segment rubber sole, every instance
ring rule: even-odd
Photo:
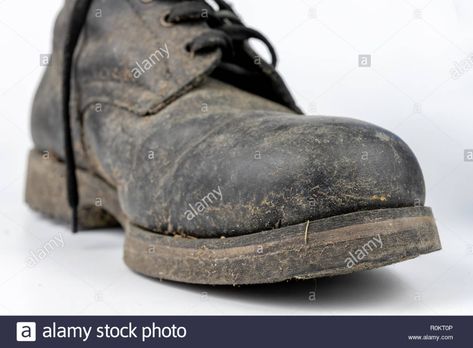
[[[82,170],[77,170],[80,199],[79,220],[81,228],[96,228],[121,224],[126,232],[124,254],[125,263],[135,271],[151,277],[189,283],[229,285],[267,283],[278,282],[291,279],[304,279],[338,275],[375,268],[409,259],[441,249],[437,228],[430,207],[412,207],[361,211],[237,237],[225,238],[190,238],[160,234],[134,225],[128,221],[119,204],[116,190],[100,178]],[[34,150],[29,155],[26,191],[26,201],[32,208],[57,220],[70,221],[70,212],[66,201],[65,168],[63,163],[52,158],[43,158],[42,154]]]

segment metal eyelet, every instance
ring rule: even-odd
[[[163,27],[170,27],[174,25],[174,23],[168,21],[168,19],[170,12],[168,11],[161,16],[160,22]]]

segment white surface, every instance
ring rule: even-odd
[[[437,219],[443,245],[442,251],[383,269],[329,279],[267,286],[236,288],[201,287],[154,281],[131,272],[121,260],[123,235],[120,230],[71,234],[66,226],[56,224],[29,210],[23,203],[24,177],[27,151],[31,146],[29,131],[29,110],[33,94],[43,69],[39,65],[39,54],[50,52],[52,24],[62,1],[0,0],[0,164],[0,314],[332,314],[473,314],[473,236],[472,232],[473,198],[473,163],[463,162],[464,149],[473,149],[473,70],[454,81],[449,74],[455,63],[467,58],[473,46],[462,23],[473,21],[473,14],[462,9],[460,21],[452,1],[348,0],[313,1],[235,0],[236,9],[243,15],[246,23],[263,31],[276,46],[280,59],[280,69],[300,104],[307,112],[355,117],[375,123],[396,132],[412,147],[423,167],[428,193],[428,205],[433,207]],[[65,246],[55,250],[35,267],[27,267],[26,260],[31,250],[36,250],[52,236],[63,235]],[[373,67],[357,68],[358,54],[372,54]],[[315,289],[316,301],[308,300]]]

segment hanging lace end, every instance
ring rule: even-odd
[[[76,233],[78,230],[78,207],[76,206],[74,207],[72,207],[72,219],[71,228],[73,233]]]

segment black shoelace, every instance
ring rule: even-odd
[[[277,58],[276,53],[272,45],[262,34],[255,30],[245,26],[230,6],[224,0],[214,0],[219,7],[219,10],[215,10],[203,0],[193,0],[180,2],[173,6],[170,12],[164,16],[163,21],[169,24],[177,24],[182,22],[205,21],[212,29],[197,37],[187,45],[187,49],[194,54],[211,50],[217,48],[221,48],[224,54],[231,59],[234,55],[235,43],[240,44],[249,39],[254,38],[262,41],[267,47],[271,55],[272,62],[272,66],[275,67],[277,63]]]
[[[161,20],[163,25],[168,26],[186,22],[206,22],[211,29],[203,33],[187,44],[186,49],[193,54],[199,54],[220,48],[223,54],[222,61],[230,61],[235,55],[235,50],[240,49],[245,41],[252,38],[260,40],[266,45],[271,55],[271,66],[276,67],[277,59],[275,50],[267,39],[259,32],[245,26],[230,6],[224,0],[213,0],[219,7],[217,11],[203,0],[197,0],[185,1],[175,0],[176,2],[171,9]],[[72,211],[72,231],[76,232],[78,228],[78,216],[79,196],[76,172],[76,165],[73,145],[70,114],[71,81],[74,52],[82,30],[85,24],[90,7],[93,0],[79,0],[75,2],[64,45],[64,63],[62,75],[62,110],[64,133],[64,141],[68,203]],[[238,67],[237,63],[226,64],[226,69]],[[240,72],[246,68],[239,67]]]

